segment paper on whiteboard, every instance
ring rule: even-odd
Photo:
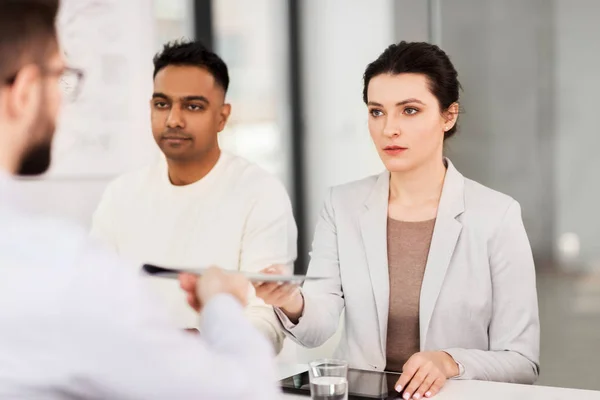
[[[53,161],[49,176],[72,177],[107,176],[122,173],[133,165],[140,164],[149,157],[151,136],[147,111],[151,88],[152,54],[152,19],[148,9],[152,9],[151,0],[62,0],[58,18],[58,33],[68,64],[84,70],[85,76],[77,101],[70,103],[65,102],[59,121],[53,151]]]

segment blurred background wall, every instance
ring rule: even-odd
[[[220,139],[224,148],[251,159],[280,177],[302,209],[304,242],[309,244],[325,190],[330,186],[376,173],[383,168],[368,137],[365,108],[361,99],[363,69],[389,44],[400,40],[434,41],[448,53],[457,68],[463,88],[459,135],[447,143],[447,153],[466,176],[513,196],[522,204],[523,215],[540,268],[560,268],[571,271],[597,271],[600,267],[600,224],[594,222],[600,191],[596,175],[600,168],[600,158],[594,156],[600,140],[595,122],[595,101],[600,85],[595,75],[600,59],[593,40],[600,32],[595,16],[600,12],[600,3],[590,0],[371,0],[311,0],[297,1],[257,0],[250,2],[239,0],[133,0],[128,8],[134,65],[127,71],[143,94],[135,108],[136,124],[118,135],[124,137],[117,150],[106,151],[106,172],[55,174],[25,184],[40,200],[39,209],[57,211],[86,225],[106,183],[120,172],[135,168],[158,156],[149,131],[147,98],[151,90],[151,57],[166,41],[200,36],[228,62],[232,81],[228,98],[234,108],[230,123]]]

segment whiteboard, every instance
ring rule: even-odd
[[[152,86],[152,65],[154,34],[153,29],[154,22],[152,0],[62,0],[57,21],[58,34],[68,65],[83,69],[85,76],[78,98],[70,103],[65,101],[59,118],[53,149],[52,166],[45,178],[66,177],[80,178],[85,177],[114,176],[149,161],[156,153],[150,130],[149,103]]]

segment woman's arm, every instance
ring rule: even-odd
[[[275,311],[288,335],[296,342],[306,347],[318,347],[327,341],[337,331],[341,312],[344,306],[343,290],[341,282],[338,252],[338,247],[334,208],[332,202],[333,189],[331,189],[327,198],[316,228],[311,256],[311,260],[307,274],[315,276],[324,276],[328,278],[323,280],[306,282],[300,293],[296,292],[293,296],[297,296],[293,307],[276,308]],[[288,308],[297,308],[293,310]]]
[[[520,205],[514,200],[509,207],[499,227],[489,243],[490,264],[492,281],[493,311],[489,331],[489,351],[462,349],[443,349],[465,368],[463,372],[457,379],[471,379],[533,384],[539,375],[539,339],[540,331],[534,262],[528,238],[522,221]]]

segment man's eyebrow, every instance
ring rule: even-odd
[[[190,95],[188,96],[184,96],[180,98],[180,100],[185,102],[194,101],[199,101],[204,103],[208,105],[210,102],[205,96],[197,95]],[[171,100],[171,97],[161,92],[154,92],[152,96],[152,98],[158,98],[167,100]]]
[[[190,96],[185,96],[181,98],[184,101],[199,101],[203,102],[207,104],[210,104],[209,100],[204,96],[198,95],[192,95]]]

